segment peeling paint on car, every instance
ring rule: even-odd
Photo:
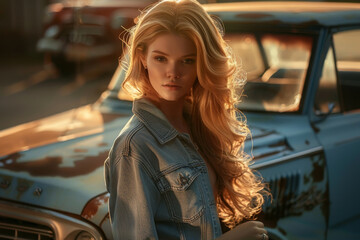
[[[12,177],[4,175],[1,175],[0,173],[0,180],[1,178],[0,187],[1,189],[5,190],[9,188],[12,182]]]
[[[100,143],[96,146],[100,147],[103,147],[108,146],[108,143],[104,142]]]
[[[34,182],[35,181],[31,181],[24,179],[20,179],[18,180],[18,184],[16,188],[16,189],[18,193],[17,197],[16,197],[18,201],[21,197],[23,193],[24,194],[27,190],[33,186]]]
[[[304,165],[307,161],[312,164],[305,168],[293,171],[289,169],[290,172],[279,175],[271,176],[266,176],[266,170],[262,171],[269,185],[272,195],[272,202],[269,198],[264,206],[263,211],[259,216],[259,219],[264,221],[266,226],[280,230],[284,235],[288,235],[289,233],[286,226],[286,219],[296,216],[300,217],[308,212],[310,214],[317,207],[323,216],[324,222],[325,224],[328,220],[329,199],[326,172],[325,159],[324,154],[317,154],[306,158],[294,159],[294,163],[297,161],[302,161]],[[305,176],[301,182],[301,175]],[[291,166],[292,162],[286,164]]]
[[[325,159],[323,158],[315,159],[317,158],[311,158],[311,160],[313,164],[313,170],[311,173],[311,177],[314,182],[320,182],[324,180],[324,176],[325,172],[324,171],[326,164]]]
[[[263,129],[254,127],[252,130],[252,136],[247,140],[252,140],[251,150],[247,147],[245,151],[251,154],[255,161],[272,156],[282,156],[287,154],[292,151],[291,147],[287,143],[285,137],[275,131],[270,131]]]
[[[73,162],[73,166],[69,167],[68,166],[64,167],[59,166],[63,163],[63,158],[59,156],[50,156],[40,159],[29,160],[25,162],[18,162],[18,158],[22,155],[17,153],[1,159],[0,160],[3,166],[1,167],[4,169],[16,172],[26,172],[33,176],[50,176],[55,177],[57,176],[67,178],[82,175],[88,174],[103,166],[104,161],[108,155],[108,151],[101,152],[96,156],[87,156],[80,160],[76,160]],[[8,159],[13,161],[6,163]]]
[[[84,153],[88,152],[88,149],[74,149],[74,152],[77,153]]]
[[[92,199],[87,203],[83,210],[81,214],[82,217],[88,220],[91,220],[97,213],[100,206],[105,205],[107,204],[110,196],[107,192],[107,194],[103,194]]]

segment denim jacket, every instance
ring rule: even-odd
[[[107,188],[110,193],[109,205],[110,217],[114,239],[192,239],[213,239],[221,235],[221,227],[206,165],[193,142],[188,134],[178,132],[167,120],[163,113],[146,99],[134,100],[133,109],[134,115],[122,130],[113,145],[108,157],[105,162],[105,179]]]

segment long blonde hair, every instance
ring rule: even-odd
[[[239,94],[245,82],[245,78],[228,46],[221,35],[221,21],[210,16],[196,0],[163,0],[149,7],[139,17],[136,26],[129,31],[128,50],[130,57],[126,76],[123,85],[124,89],[136,97],[144,96],[151,88],[146,71],[140,60],[141,55],[146,54],[147,47],[159,34],[170,33],[179,34],[188,38],[194,42],[197,50],[197,80],[194,85],[190,99],[191,111],[191,120],[190,125],[192,138],[197,145],[202,156],[213,166],[218,178],[218,194],[217,201],[219,216],[226,225],[231,228],[244,219],[248,219],[260,211],[264,200],[262,194],[264,186],[260,178],[255,176],[248,166],[250,158],[243,150],[244,142],[249,133],[246,123],[237,119],[242,114],[234,107],[239,100]]]

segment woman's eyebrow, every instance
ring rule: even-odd
[[[191,53],[189,54],[182,56],[184,57],[196,57],[196,53]]]
[[[152,53],[155,53],[167,56],[170,56],[168,54],[163,52],[159,50],[153,50]],[[189,56],[193,57],[196,56],[196,53],[191,53],[187,54],[181,57],[191,57]]]

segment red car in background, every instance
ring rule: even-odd
[[[68,0],[50,4],[47,8],[45,15],[43,37],[37,42],[37,50],[44,53],[46,62],[51,62],[61,74],[71,73],[75,71],[77,63],[96,59],[111,58],[115,60],[121,56],[122,52],[122,43],[119,37],[127,29],[134,25],[134,20],[140,13],[142,9],[156,0]]]
[[[134,25],[134,21],[143,8],[157,0],[64,0],[59,2],[50,4],[46,10],[44,24],[44,30],[43,37],[37,42],[37,50],[44,53],[46,63],[51,63],[55,66],[59,73],[64,74],[74,73],[78,63],[102,59],[110,59],[115,62],[122,54],[122,47],[123,43],[120,39],[120,35],[125,33],[127,29]],[[198,0],[202,3],[215,2],[215,0]]]

